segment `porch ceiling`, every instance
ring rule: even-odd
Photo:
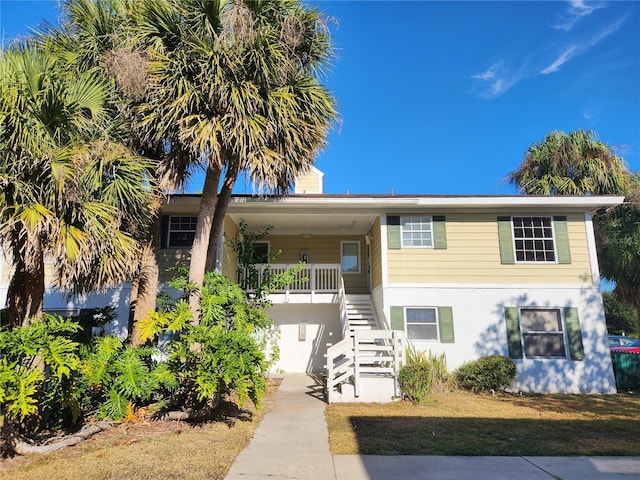
[[[369,230],[376,217],[373,213],[350,212],[341,213],[337,211],[329,212],[315,212],[311,213],[299,212],[293,213],[289,212],[271,213],[254,213],[246,212],[227,212],[236,224],[243,218],[248,225],[250,231],[259,231],[270,225],[274,226],[270,233],[278,235],[365,235]]]

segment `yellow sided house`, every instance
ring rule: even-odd
[[[275,368],[287,372],[318,372],[326,374],[329,401],[389,401],[399,396],[396,377],[408,341],[420,350],[445,353],[449,370],[480,357],[498,353],[513,359],[518,369],[516,389],[525,392],[556,393],[616,393],[609,351],[591,213],[621,203],[622,197],[372,195],[324,194],[322,173],[315,169],[297,181],[293,195],[282,197],[235,195],[228,208],[223,234],[234,239],[239,233],[241,220],[252,232],[273,226],[268,235],[254,246],[267,257],[269,252],[281,252],[275,263],[259,265],[260,270],[282,271],[302,261],[305,265],[295,282],[272,294],[269,313],[280,332],[280,358]],[[163,209],[161,281],[170,279],[169,267],[187,263],[201,197],[197,195],[175,195]],[[45,307],[64,309],[113,304],[119,307],[120,325],[126,325],[128,292],[127,285],[109,293],[69,303],[53,291],[47,296]],[[217,269],[235,281],[237,261],[229,245],[221,241],[216,257]],[[7,272],[2,272],[2,294],[6,295]]]

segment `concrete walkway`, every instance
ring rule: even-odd
[[[328,443],[328,433],[324,413],[325,404],[321,386],[311,377],[305,374],[287,374],[278,390],[274,407],[261,421],[249,446],[240,453],[227,476],[227,480],[285,479],[308,480],[417,480],[421,479],[438,480],[456,480],[470,478],[477,480],[515,479],[520,480],[548,480],[552,479],[573,480],[640,480],[640,457],[463,457],[441,456],[382,456],[330,455]]]

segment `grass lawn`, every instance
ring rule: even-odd
[[[278,385],[270,385],[258,412],[248,403],[244,409],[238,409],[232,404],[223,404],[217,421],[200,425],[190,425],[183,422],[148,422],[144,424],[120,424],[74,447],[68,447],[48,455],[37,455],[0,459],[0,479],[22,480],[49,479],[83,480],[96,479],[223,479],[240,451],[248,444],[262,416],[269,410]]]
[[[550,456],[603,455],[607,456],[640,455],[640,395],[625,394],[606,396],[558,395],[505,395],[496,397],[459,392],[432,394],[423,404],[418,406],[403,402],[384,404],[335,404],[328,407],[326,412],[332,454],[405,455],[459,455]]]

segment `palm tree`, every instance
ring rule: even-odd
[[[3,188],[0,197],[0,240],[9,247],[14,267],[8,293],[9,313],[13,325],[26,325],[31,317],[41,314],[45,289],[45,259],[51,260],[57,285],[70,293],[84,293],[119,283],[130,275],[132,262],[139,250],[135,229],[148,222],[150,192],[145,163],[117,141],[121,126],[112,120],[109,101],[110,85],[95,71],[77,70],[76,57],[70,52],[60,56],[47,41],[39,46],[30,41],[3,50],[0,59],[0,182]]]
[[[203,168],[206,173],[195,243],[192,250],[191,279],[201,285],[208,258],[212,259],[221,228],[224,216],[237,176],[243,171],[264,191],[286,193],[296,175],[309,167],[336,113],[333,97],[317,81],[318,71],[330,58],[330,43],[321,15],[313,9],[303,8],[297,0],[226,1],[190,0],[150,0],[144,3],[125,0],[67,0],[66,8],[70,21],[67,29],[77,41],[90,46],[81,49],[84,62],[89,65],[101,65],[115,78],[122,101],[121,106],[129,122],[132,146],[142,153],[153,153],[157,161],[154,176],[166,192],[180,187],[193,169]],[[130,328],[130,336],[138,320],[154,307],[158,272],[159,224],[157,221],[140,270],[147,273],[145,290],[140,289]]]
[[[262,191],[284,193],[289,189],[296,175],[309,169],[335,117],[335,102],[327,90],[318,83],[317,73],[331,58],[330,40],[322,26],[322,17],[316,10],[304,7],[296,0],[269,0],[257,1],[158,0],[145,3],[146,9],[142,14],[142,32],[156,43],[148,52],[151,57],[150,83],[147,99],[138,110],[151,139],[180,145],[183,150],[190,152],[192,164],[205,168],[205,178],[190,265],[190,281],[202,286],[208,253],[214,251],[233,187],[239,174],[245,171]],[[194,296],[191,308],[197,313],[198,297]]]
[[[46,32],[63,51],[79,51],[79,62],[86,68],[98,68],[114,81],[113,99],[119,115],[127,125],[128,136],[125,142],[132,150],[150,160],[148,173],[157,187],[152,204],[154,214],[146,236],[143,240],[143,248],[136,262],[137,272],[131,283],[129,325],[129,341],[135,345],[140,344],[138,322],[156,308],[156,297],[159,280],[159,257],[161,226],[159,212],[168,192],[181,188],[189,175],[188,155],[182,151],[178,143],[169,144],[162,139],[151,139],[138,127],[141,119],[136,116],[135,108],[145,98],[148,80],[148,50],[155,40],[140,34],[140,8],[145,8],[143,2],[128,0],[67,0],[64,5],[65,23],[61,30],[50,26]]]
[[[606,212],[600,212],[594,216],[596,242],[602,277],[616,282],[615,293],[617,298],[639,308],[640,302],[640,175],[628,171],[622,158],[614,154],[609,146],[597,140],[594,132],[579,130],[568,134],[558,131],[550,132],[542,142],[532,144],[527,151],[526,157],[517,170],[509,174],[507,179],[526,194],[543,195],[586,195],[627,194],[625,203]],[[640,310],[638,322],[640,328]]]
[[[624,203],[595,217],[596,237],[599,248],[599,257],[601,276],[615,282],[614,294],[618,300],[634,306],[638,315],[638,332],[640,332],[640,173],[632,173],[630,186]]]
[[[609,146],[597,140],[594,132],[579,130],[567,134],[560,131],[554,131],[548,134],[543,141],[534,143],[528,148],[525,158],[517,170],[508,175],[507,180],[518,187],[524,193],[536,195],[578,195],[623,194],[628,186],[629,174],[622,158],[614,154]]]

